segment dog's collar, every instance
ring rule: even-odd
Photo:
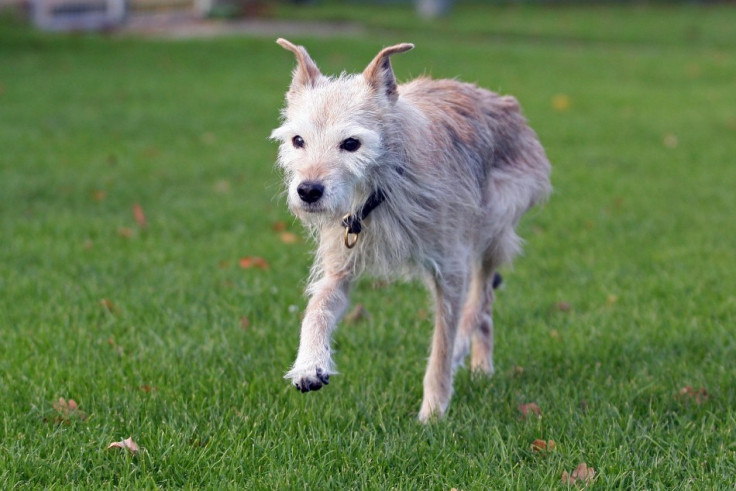
[[[342,224],[345,228],[344,241],[346,247],[350,249],[354,247],[357,243],[359,235],[362,230],[362,221],[366,219],[370,213],[386,199],[385,193],[380,189],[376,189],[370,196],[357,214],[347,214],[343,217]]]

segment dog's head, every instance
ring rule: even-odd
[[[285,171],[289,208],[306,223],[318,223],[322,220],[330,220],[356,210],[373,190],[370,178],[373,168],[380,163],[384,148],[385,115],[398,101],[397,83],[390,63],[390,55],[413,49],[413,44],[401,44],[383,49],[361,74],[341,75],[336,78],[324,76],[304,48],[280,38],[277,43],[295,54],[297,62],[282,114],[282,125],[271,133],[271,138],[280,142],[278,163]]]

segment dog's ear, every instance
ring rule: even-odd
[[[318,79],[322,76],[321,72],[304,47],[295,45],[287,40],[280,38],[276,42],[285,49],[294,53],[297,60],[297,65],[293,73],[293,77],[290,91],[294,91],[300,88],[313,86]]]
[[[398,98],[397,85],[393,70],[390,61],[390,57],[395,54],[405,52],[414,48],[414,45],[410,43],[404,43],[385,48],[376,56],[363,72],[365,79],[374,90],[378,92],[382,92],[393,102]]]

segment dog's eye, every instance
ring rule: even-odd
[[[358,150],[361,146],[361,142],[354,138],[348,138],[342,141],[340,145],[340,149],[350,152],[354,152]]]
[[[292,143],[295,148],[303,148],[305,144],[305,143],[302,137],[298,135],[297,135],[292,138]]]

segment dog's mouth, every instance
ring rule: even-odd
[[[320,203],[311,203],[299,202],[295,206],[291,207],[295,214],[299,215],[305,213],[310,215],[314,215],[321,214],[325,212],[325,207]]]

